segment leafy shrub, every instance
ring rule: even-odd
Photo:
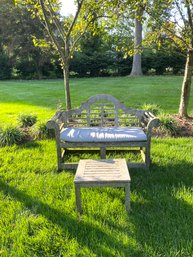
[[[169,135],[173,135],[173,136],[177,134],[178,128],[175,120],[170,116],[165,114],[161,114],[160,116],[159,114],[160,124],[160,129],[164,132]]]
[[[57,104],[57,111],[64,111],[65,109],[64,103],[60,100],[59,100]]]
[[[22,143],[25,139],[25,135],[22,131],[22,130],[16,127],[10,127],[12,126],[1,129],[0,134],[0,145],[1,147],[5,146],[9,146],[14,144],[18,144]]]
[[[142,105],[142,109],[145,110],[152,112],[156,117],[161,111],[160,107],[158,105],[149,103],[145,103]]]
[[[32,114],[28,114],[22,113],[18,116],[18,121],[20,125],[20,126],[24,128],[33,126],[37,121],[37,116]]]
[[[173,136],[177,134],[178,130],[177,124],[176,122],[170,115],[163,113],[159,106],[155,105],[157,104],[144,103],[142,107],[143,110],[146,110],[151,112],[160,119],[160,126],[154,130],[158,132],[159,135],[159,131],[161,134]]]
[[[34,126],[33,131],[32,133],[34,138],[37,139],[44,139],[53,138],[54,136],[54,130],[49,129],[47,128],[45,123],[43,122],[39,122],[41,123],[36,124],[36,126]]]

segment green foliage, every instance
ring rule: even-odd
[[[6,79],[10,79],[11,77],[11,68],[9,56],[6,54],[5,53],[1,47],[0,48],[0,80]]]
[[[171,115],[164,113],[162,109],[157,105],[156,104],[144,103],[141,108],[144,110],[147,110],[151,112],[156,116],[159,117],[160,121],[160,125],[156,130],[158,133],[158,135],[160,131],[161,133],[161,134],[165,135],[174,136],[176,135],[178,131],[178,127],[175,120],[171,116]]]
[[[10,126],[8,126],[0,130],[0,145],[1,147],[8,146],[15,144],[19,144],[23,142],[25,138],[25,135],[22,131],[22,130],[16,127]]]
[[[130,74],[132,67],[132,57],[128,56],[129,57],[124,57],[122,53],[120,52],[118,52],[115,59],[113,66],[113,68],[115,71],[115,75],[120,76],[125,76]]]
[[[32,129],[31,134],[32,134],[34,139],[36,140],[40,140],[45,139],[54,138],[54,130],[49,129],[46,127],[46,123],[44,122],[38,122]]]
[[[150,43],[154,42],[158,47],[162,46],[162,37],[164,36],[168,41],[172,42],[176,45],[182,50],[186,50],[190,47],[191,48],[192,41],[193,37],[192,15],[193,7],[190,1],[173,1],[175,0],[167,1],[162,0],[158,1],[149,1],[147,4],[148,11],[151,13],[147,23],[149,30],[146,34],[146,42]]]
[[[161,112],[161,110],[159,106],[155,104],[148,103],[144,103],[141,108],[144,110],[147,110],[151,112],[156,116]]]
[[[108,70],[109,66],[113,64],[114,60],[106,41],[104,40],[105,34],[99,31],[98,33],[94,35],[90,32],[86,33],[82,39],[80,43],[80,50],[79,52],[75,52],[74,57],[71,59],[70,64],[70,70],[75,72],[76,73],[80,76],[85,76],[96,77],[101,76],[105,74],[108,74]]]
[[[142,66],[144,74],[148,74],[150,70],[154,69],[156,75],[161,75],[169,73],[169,72],[175,74],[182,73],[185,63],[185,57],[183,53],[178,49],[172,45],[173,46],[169,46],[161,48],[160,50],[156,50],[155,46],[151,46],[153,48],[145,49],[142,55]]]
[[[37,116],[33,114],[20,113],[18,116],[18,121],[20,125],[20,126],[24,128],[33,126],[37,121]]]
[[[51,46],[46,45],[46,47],[41,45],[36,47],[32,41],[34,37],[40,39],[45,38],[44,28],[37,18],[32,18],[27,10],[27,6],[23,5],[16,6],[10,1],[3,1],[0,7],[0,26],[1,30],[0,45],[0,79],[14,78],[31,79],[39,79],[45,77],[61,77],[61,68],[58,64],[58,57]],[[14,47],[12,46],[14,41]]]
[[[16,78],[25,79],[60,78],[63,76],[59,58],[47,37],[41,22],[39,22],[40,12],[39,17],[31,17],[27,9],[27,3],[31,2],[26,0],[24,5],[15,6],[10,2],[3,1],[3,5],[0,8],[0,24],[2,36],[0,40],[3,47],[0,51],[0,79]],[[74,48],[75,50],[74,58],[70,59],[70,72],[79,77],[98,76],[124,76],[129,74],[131,70],[132,57],[128,57],[129,49],[133,49],[133,29],[132,15],[128,9],[123,6],[124,2],[119,6],[120,11],[118,20],[113,15],[113,6],[115,6],[115,2],[106,2],[99,1],[96,6],[94,1],[84,1],[83,14],[75,27],[71,38],[76,38],[80,36],[85,24],[81,23],[85,11],[87,13],[88,6],[91,6],[100,13],[104,11],[99,9],[99,5],[103,6],[107,9],[109,4],[109,11],[113,17],[112,19],[93,23],[85,35]],[[153,68],[156,74],[162,75],[168,72],[167,68],[170,67],[170,73],[178,74],[183,72],[185,60],[181,53],[180,49],[175,47],[167,42],[168,37],[161,35],[159,39],[161,43],[158,48],[154,43],[151,50],[146,49],[150,45],[147,32],[145,49],[142,56],[142,65],[144,74],[148,74]],[[64,26],[64,33],[68,28],[72,21],[72,17],[65,17],[62,22],[62,26]],[[11,46],[14,40],[14,48]],[[88,17],[91,19],[93,13]],[[32,12],[36,13],[33,7]],[[34,8],[39,8],[37,4]],[[7,17],[9,17],[9,22],[7,22]],[[62,38],[58,38],[59,43]],[[86,7],[86,3],[90,4]],[[47,44],[43,44],[46,40]],[[55,5],[57,11],[58,7]],[[54,26],[52,18],[52,25]]]
[[[177,134],[178,128],[176,122],[172,116],[163,112],[163,110],[158,105],[149,103],[144,103],[141,108],[144,110],[147,110],[151,112],[160,119],[160,125],[156,130],[158,133],[158,135],[160,131],[161,133],[161,134],[165,135],[174,136]]]
[[[167,136],[167,134],[170,135],[175,136],[177,134],[178,128],[176,122],[170,115],[167,115],[163,113],[159,115],[160,123],[160,127],[159,129],[165,133]]]

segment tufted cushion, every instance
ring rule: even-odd
[[[130,141],[147,141],[147,139],[146,135],[142,129],[137,127],[116,127],[118,128],[110,127],[94,127],[88,128],[84,127],[86,128],[67,128],[63,129],[60,135],[60,139],[65,141],[72,142],[112,142],[117,141],[115,142]]]

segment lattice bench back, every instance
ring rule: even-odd
[[[125,126],[140,126],[143,113],[142,111],[137,110],[130,108],[126,108],[125,105],[112,96],[102,94],[104,95],[97,95],[92,97],[81,105],[80,108],[67,111],[63,112],[62,117],[65,127],[77,126],[80,127],[91,127],[95,126],[100,127],[109,127],[114,126],[112,127]]]

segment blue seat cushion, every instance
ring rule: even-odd
[[[141,128],[137,127],[87,127],[83,127],[79,128],[75,127],[76,128],[65,128],[61,131],[60,135],[60,139],[67,142],[116,142],[135,141],[147,141],[147,137],[143,130]]]

